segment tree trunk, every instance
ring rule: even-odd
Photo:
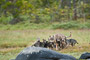
[[[61,5],[60,5],[63,9],[64,7],[64,0],[61,0]]]
[[[73,10],[74,16],[74,20],[77,20],[77,13],[76,4],[76,0],[73,0],[73,4],[74,12]]]

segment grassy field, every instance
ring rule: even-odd
[[[40,29],[35,30],[31,29],[32,30],[0,30],[0,60],[9,60],[15,58],[20,51],[29,46],[33,44],[33,42],[38,38],[36,37],[40,37],[42,41],[43,38],[48,39],[48,36],[51,35],[58,33],[61,33],[67,36],[69,35],[69,32],[72,32],[72,37],[70,38],[73,38],[77,40],[79,44],[76,44],[76,46],[72,47],[71,46],[67,48],[57,52],[68,54],[73,56],[77,58],[79,58],[82,53],[85,52],[90,52],[90,30],[57,30],[43,29],[44,30]]]

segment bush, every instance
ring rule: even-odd
[[[8,24],[9,22],[12,18],[12,16],[4,17],[6,16],[1,16],[0,19],[0,23],[4,24]]]
[[[31,23],[28,21],[25,21],[18,23],[14,25],[6,24],[8,25],[0,24],[0,30],[19,30],[32,29],[90,29],[90,22],[88,22],[82,23],[73,21],[60,23],[54,23],[56,22],[52,23],[38,23],[40,24]]]
[[[80,26],[81,25],[77,22],[67,22],[63,23],[55,24],[52,25],[53,29],[78,29]]]
[[[90,22],[86,22],[85,25],[85,27],[86,25],[89,30],[90,28]]]
[[[52,24],[52,28],[55,29],[90,29],[90,22],[80,23],[81,22],[71,21],[69,22],[60,23]]]

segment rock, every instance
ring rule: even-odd
[[[90,59],[90,53],[86,52],[82,54],[79,59]]]
[[[14,60],[16,59],[12,59],[10,60]]]
[[[26,48],[18,54],[18,55],[15,60],[63,60],[61,59],[66,60],[75,60],[77,59],[72,56],[64,54],[59,53],[55,51],[47,49],[48,48],[35,47],[28,47]]]

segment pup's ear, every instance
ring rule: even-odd
[[[51,37],[51,36],[52,35],[48,36]]]
[[[37,40],[40,40],[40,38],[37,38]]]
[[[41,39],[44,40],[46,39]]]

